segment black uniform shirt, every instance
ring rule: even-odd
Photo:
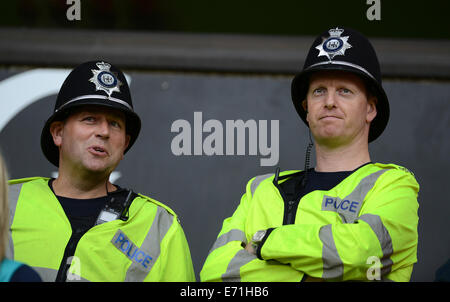
[[[70,222],[73,231],[78,230],[83,233],[84,233],[94,225],[99,214],[101,210],[109,200],[111,198],[109,196],[105,196],[96,198],[88,199],[78,199],[59,196],[55,194],[63,209],[66,215]],[[52,184],[54,179],[49,180],[49,187],[53,190]]]

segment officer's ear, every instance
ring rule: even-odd
[[[306,113],[306,119],[309,124],[308,117],[308,112],[307,99],[305,98],[301,103],[301,105]]]
[[[306,97],[301,103],[302,106],[306,113],[308,113],[307,106],[307,102]]]
[[[63,121],[55,121],[51,123],[50,128],[50,132],[52,136],[54,144],[58,147],[60,147],[62,143],[62,137],[63,133],[64,123]]]
[[[122,155],[122,160],[124,157],[124,153],[126,149],[127,149],[131,139],[131,136],[127,134],[126,135],[125,140],[125,144]]]
[[[368,100],[367,103],[367,111],[366,120],[368,123],[372,122],[375,118],[377,114],[377,108],[376,106],[378,101],[376,97],[372,95],[371,95]]]
[[[373,83],[367,80],[365,80],[366,93],[367,105],[367,109],[366,122],[370,123],[374,120],[377,114],[377,109],[378,99],[375,92],[376,90],[374,87]]]

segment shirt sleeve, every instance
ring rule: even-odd
[[[274,259],[282,263],[288,264],[295,269],[303,272],[312,277],[338,281],[343,280],[374,280],[387,279],[395,281],[409,281],[412,271],[413,264],[417,262],[418,224],[418,205],[417,198],[419,186],[412,174],[398,169],[392,169],[380,176],[372,190],[367,194],[358,217],[351,223],[338,222],[330,224],[303,224],[287,225],[275,228],[266,239],[260,251],[261,258],[265,260]]]
[[[149,274],[144,281],[173,282],[195,282],[195,275],[189,247],[185,234],[179,221],[178,220],[177,216],[172,216],[173,222],[167,233],[162,240],[160,247],[161,251],[157,261],[157,270],[161,273],[157,274]]]
[[[301,280],[303,274],[289,266],[281,263],[275,260],[271,261],[266,261],[258,259],[255,255],[251,254],[245,250],[245,245],[252,239],[246,234],[245,225],[247,218],[248,208],[251,201],[251,185],[253,178],[247,185],[246,193],[242,197],[239,205],[231,217],[224,220],[222,228],[206,259],[200,274],[201,281],[223,281],[228,282],[237,281],[259,281],[263,282],[276,281],[284,281]]]

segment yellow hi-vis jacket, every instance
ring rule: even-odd
[[[224,220],[222,228],[206,259],[200,275],[201,281],[298,281],[312,279],[331,281],[360,280],[376,280],[409,281],[414,264],[417,260],[418,226],[418,206],[417,197],[419,186],[411,172],[404,168],[396,165],[375,163],[362,166],[329,191],[315,190],[302,197],[298,205],[294,224],[282,225],[285,205],[279,191],[273,183],[274,175],[268,174],[255,177],[248,182],[246,190],[237,209],[232,216]],[[260,259],[246,251],[245,247],[257,230],[272,229],[260,249]],[[299,171],[284,171],[279,176],[290,174]]]
[[[133,201],[129,209],[129,217],[127,221],[117,219],[94,226],[83,235],[78,243],[67,274],[67,281],[196,281],[188,244],[181,226],[175,213],[168,207],[148,197],[139,194]],[[67,245],[72,233],[71,225],[61,205],[48,185],[48,178],[35,177],[10,181],[9,193],[11,220],[10,218],[11,230],[10,247],[8,257],[32,266],[39,274],[43,281],[55,281]]]

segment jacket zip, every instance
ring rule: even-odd
[[[296,211],[298,207],[298,202],[295,201],[295,200],[291,200],[287,202],[285,202],[285,217],[283,220],[283,225],[290,224],[294,224],[296,215]]]
[[[278,190],[284,202],[284,208],[283,225],[287,225],[296,223],[295,222],[296,214],[300,200],[288,200],[283,190],[279,187],[278,182],[273,182],[273,183]],[[309,276],[305,273],[300,281],[301,282],[305,282]]]
[[[74,256],[77,245],[82,236],[90,229],[82,230],[84,229],[78,229],[73,232],[73,233],[69,240],[68,244],[66,246],[64,253],[57,275],[55,282],[66,282],[67,277],[67,273],[69,269],[71,264],[68,260],[69,259],[73,256]]]
[[[276,187],[280,194],[284,202],[284,210],[283,225],[294,224],[296,216],[296,212],[298,207],[299,201],[293,200],[288,200],[283,190],[279,187],[278,183],[274,183],[275,187]]]

